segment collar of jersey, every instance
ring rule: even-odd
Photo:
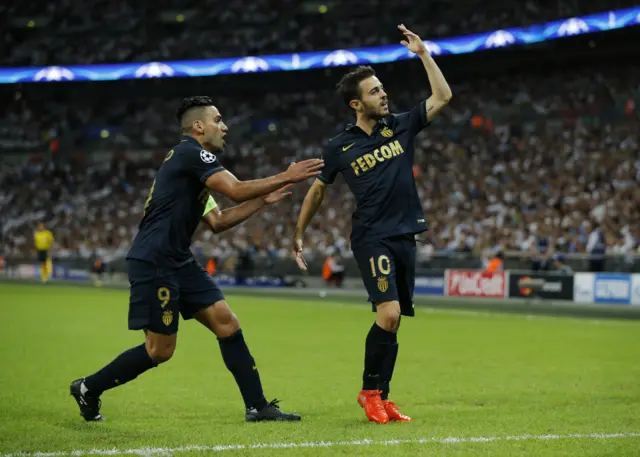
[[[189,143],[196,146],[200,148],[203,148],[201,144],[194,138],[190,136],[185,135],[181,137],[180,143]]]
[[[377,122],[373,130],[374,131],[381,126],[389,126],[388,121],[386,117]],[[362,129],[355,124],[347,124],[346,129],[348,131],[354,132],[358,130],[362,131]]]

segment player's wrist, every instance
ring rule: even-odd
[[[257,205],[258,209],[260,209],[273,203],[268,200],[268,195],[258,198],[257,201]]]
[[[279,182],[283,185],[291,184],[295,182],[291,174],[290,174],[289,170],[286,171],[281,173],[275,176],[277,177]]]

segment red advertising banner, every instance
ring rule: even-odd
[[[505,272],[494,272],[474,270],[447,270],[446,296],[473,297],[504,298],[506,294],[506,289]]]

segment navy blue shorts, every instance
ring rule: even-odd
[[[48,261],[49,257],[48,251],[46,250],[38,250],[37,253],[37,260],[42,263]]]
[[[133,259],[128,259],[128,271],[130,286],[130,296],[128,326],[130,330],[147,329],[155,333],[170,334],[176,333],[178,329],[179,313],[186,320],[193,318],[196,312],[224,299],[223,293],[213,279],[199,263],[195,261],[189,263],[179,268],[163,268],[150,263]]]
[[[353,247],[354,256],[356,260],[373,309],[376,310],[376,303],[395,300],[399,301],[402,315],[409,316],[415,316],[413,301],[415,282],[416,243],[413,235],[401,235],[379,240],[370,244]]]

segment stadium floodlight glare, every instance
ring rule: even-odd
[[[104,81],[133,79],[212,76],[224,74],[290,71],[360,64],[377,64],[411,59],[417,57],[400,45],[384,46],[286,54],[159,62],[52,66],[42,67],[0,68],[0,85],[20,82],[41,83],[67,81]],[[588,34],[640,25],[640,6],[630,8],[603,12],[580,17],[567,18],[526,27],[508,28],[476,34],[433,40],[425,39],[428,49],[435,55],[462,54],[558,39],[583,34]]]

